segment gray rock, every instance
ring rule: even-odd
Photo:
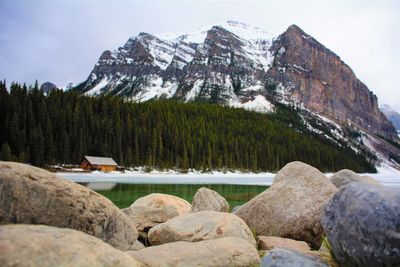
[[[11,223],[26,224],[42,224],[74,229],[78,230],[97,237],[117,248],[125,251],[137,239],[138,235],[137,231],[126,215],[121,212],[111,201],[99,194],[83,186],[69,181],[42,169],[23,164],[10,162],[0,162],[0,223],[5,224]]]
[[[141,263],[130,257],[123,252],[114,248],[108,244],[97,238],[76,230],[40,225],[27,225],[19,224],[17,225],[4,225],[0,226],[0,266],[4,267],[19,266],[38,266],[42,267],[65,266],[79,266],[83,267],[90,266],[130,267],[141,266]]]
[[[243,219],[252,230],[254,229],[257,235],[271,236],[275,236],[308,242],[315,250],[319,248],[321,244],[323,231],[322,226],[320,221],[322,212],[326,204],[337,190],[327,177],[315,168],[302,162],[292,162],[283,167],[276,175],[273,185],[266,190],[243,205],[234,213]]]
[[[196,212],[205,210],[221,212],[229,212],[229,203],[220,195],[215,191],[204,187],[201,187],[203,188],[198,189],[193,199],[192,203],[191,212]]]
[[[235,213],[242,205],[238,205],[240,206],[236,206],[232,208],[231,213]]]
[[[139,251],[128,251],[126,253],[147,266],[172,266],[177,267],[206,266],[210,267],[217,266],[221,267],[224,266],[249,266],[258,266],[260,261],[258,253],[255,247],[245,240],[234,237],[226,237],[212,240],[207,240],[193,243],[181,241],[146,248]]]
[[[337,260],[342,264],[346,266],[400,266],[400,189],[383,186],[379,186],[362,183],[350,183],[338,189],[339,190],[325,208],[325,212],[322,218],[322,224]]]
[[[299,252],[291,250],[281,249],[277,248],[272,250],[266,255],[261,259],[260,267],[328,267],[328,265],[321,261],[319,258],[303,254]]]
[[[256,242],[251,231],[244,221],[236,215],[228,213],[209,211],[201,211],[194,213],[180,216],[158,225],[154,227],[149,231],[148,238],[152,245],[156,245],[173,242],[180,241],[198,242],[204,240],[214,239],[231,236],[241,238],[246,240],[256,247]]]
[[[368,176],[362,176],[352,171],[347,169],[344,169],[339,171],[332,175],[330,179],[331,182],[338,188],[351,182],[361,182],[371,184],[381,185],[381,183],[380,183],[374,179]]]

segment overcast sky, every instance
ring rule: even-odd
[[[275,34],[281,33],[292,24],[296,24],[338,55],[351,67],[358,77],[362,81],[378,96],[380,104],[388,103],[400,112],[400,1],[392,0],[341,0],[245,1],[178,1],[58,0],[0,0],[0,79],[6,78],[8,83],[12,81],[31,83],[38,79],[40,83],[50,81],[60,86],[64,86],[71,82],[78,83],[86,79],[103,51],[116,49],[124,44],[128,38],[142,32],[156,33],[180,31],[188,31],[202,26],[217,24],[230,19],[237,20],[262,28]]]

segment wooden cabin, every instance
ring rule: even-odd
[[[118,165],[117,164],[112,158],[103,157],[85,156],[82,159],[79,167],[85,170],[96,170],[106,172],[115,171]]]

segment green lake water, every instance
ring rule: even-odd
[[[229,202],[231,209],[236,206],[241,205],[268,188],[268,186],[244,185],[213,184],[207,185],[201,184],[203,185],[181,184],[117,184],[112,190],[103,190],[98,192],[111,200],[114,204],[120,208],[125,208],[131,205],[136,199],[152,193],[161,193],[173,195],[180,197],[191,203],[194,195],[199,188],[204,187],[217,191],[221,195]]]

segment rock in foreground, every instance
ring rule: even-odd
[[[350,170],[346,169],[339,171],[332,175],[330,179],[330,181],[338,188],[352,182],[361,182],[369,184],[381,185],[381,183],[380,183],[374,179],[368,176],[363,176],[356,173]]]
[[[257,239],[258,246],[259,250],[271,250],[276,248],[287,249],[293,250],[301,252],[309,252],[311,251],[307,243],[303,241],[299,241],[290,239],[277,237],[273,236],[258,236]]]
[[[134,225],[139,232],[140,237],[147,245],[147,232],[153,227],[159,224],[167,221],[175,217],[189,213],[191,207],[190,203],[183,199],[172,195],[156,193],[153,193],[137,199],[129,208],[121,209],[127,215],[129,219]]]
[[[191,207],[190,203],[183,199],[176,196],[165,194],[157,193],[154,193],[147,195],[136,200],[131,206],[131,207],[136,206],[144,206],[155,209],[158,208],[162,208],[170,206],[172,207],[176,210],[177,214],[181,215],[189,213]]]
[[[255,229],[257,235],[276,236],[298,240],[305,241],[310,244],[313,248],[318,249],[321,244],[323,230],[321,224],[320,220],[323,209],[329,200],[337,190],[327,177],[315,168],[301,162],[292,162],[283,167],[277,174],[275,178],[272,186],[239,208],[235,213],[245,221],[251,229]]]
[[[229,203],[220,195],[215,191],[204,187],[200,188],[200,190],[199,188],[194,196],[192,203],[191,212],[195,212],[207,210],[210,211],[225,212],[229,212]]]
[[[42,224],[74,229],[78,230],[97,237],[117,248],[123,250],[128,249],[131,244],[136,241],[138,235],[136,229],[126,216],[110,201],[106,198],[95,192],[83,186],[66,180],[40,168],[32,167],[24,164],[9,162],[0,162],[0,223],[38,224]]]
[[[381,186],[371,185],[363,183],[351,183],[340,188],[326,207],[322,222],[325,231],[335,256],[338,261],[345,266],[400,266],[400,189]]]
[[[141,263],[130,257],[123,252],[116,249],[99,239],[76,230],[40,225],[6,225],[0,226],[0,266],[4,267],[13,266],[36,266],[47,267],[60,266],[96,266],[129,267],[142,266]]]
[[[258,266],[259,262],[259,256],[257,251],[253,245],[242,239],[234,237],[226,237],[213,240],[209,240],[192,243],[183,241],[165,244],[146,248],[139,251],[125,252],[147,266],[174,266],[178,267],[203,266],[207,266],[211,267],[216,266]]]
[[[173,242],[180,241],[198,242],[204,240],[215,239],[225,237],[236,237],[241,238],[249,242],[254,246],[256,246],[256,242],[250,229],[242,219],[235,215],[228,213],[209,211],[202,211],[177,217],[172,219],[167,222],[158,225],[150,230],[148,236],[149,240],[152,245],[156,245]]]
[[[297,251],[282,249],[273,249],[265,256],[261,260],[261,267],[300,267],[298,266],[305,267],[328,267],[328,265],[321,261],[319,258],[303,254]]]

